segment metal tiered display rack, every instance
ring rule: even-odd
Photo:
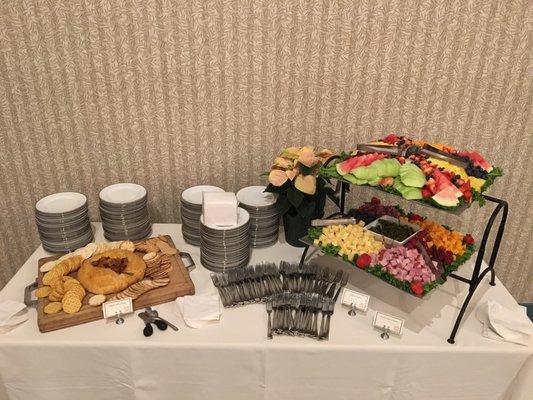
[[[469,286],[467,295],[462,305],[451,332],[450,336],[447,340],[449,344],[454,344],[456,335],[467,308],[476,290],[486,275],[490,272],[491,276],[490,281],[490,286],[495,286],[495,272],[494,268],[500,245],[503,235],[508,213],[508,203],[504,200],[483,194],[481,196],[487,201],[496,204],[496,205],[486,225],[481,242],[478,249],[473,271],[471,277],[467,278],[452,272],[441,276],[444,280],[448,277],[458,280],[465,283]],[[338,180],[339,206],[339,211],[332,214],[326,218],[346,217],[345,209],[346,195],[349,192],[351,184],[342,180]],[[488,241],[495,222],[501,212],[501,218],[499,223],[490,258],[486,268],[482,270],[482,266]],[[300,260],[300,264],[304,263],[309,249],[312,245],[302,237],[302,242],[306,245]],[[339,156],[333,156],[324,164],[326,166],[335,159],[339,158]],[[448,210],[437,208],[438,210],[446,211]]]

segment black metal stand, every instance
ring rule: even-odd
[[[480,243],[472,275],[470,279],[451,273],[447,276],[456,279],[469,285],[468,293],[459,312],[450,336],[447,340],[450,344],[455,343],[455,337],[468,306],[477,288],[483,280],[487,272],[491,273],[490,285],[495,286],[495,273],[494,269],[495,263],[503,235],[508,213],[508,203],[504,200],[499,199],[488,195],[482,195],[486,201],[497,204],[490,217],[485,228],[481,243]],[[487,268],[481,270],[481,268],[488,240],[494,224],[501,211],[502,214]],[[349,191],[349,184],[345,182],[339,182],[340,186],[339,211],[328,217],[329,218],[336,216],[345,216],[345,199],[347,191]],[[306,258],[309,246],[306,246],[300,260],[300,266],[304,263]]]

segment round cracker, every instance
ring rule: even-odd
[[[43,308],[44,313],[48,314],[52,314],[57,313],[61,311],[63,307],[62,302],[50,302]]]
[[[35,294],[37,298],[41,298],[48,297],[50,294],[52,290],[50,286],[42,286],[35,291]]]
[[[54,261],[49,261],[45,263],[40,267],[40,271],[44,273],[51,271],[55,266],[57,264],[57,260],[52,260]]]
[[[154,259],[157,255],[157,253],[155,252],[148,252],[143,256],[143,260],[145,261],[149,261]]]
[[[82,305],[81,300],[78,298],[74,296],[65,296],[62,301],[62,307],[64,312],[68,314],[72,314],[77,313],[80,309]]]
[[[90,297],[88,301],[88,304],[92,306],[98,306],[102,304],[106,301],[106,296],[102,294],[98,294]]]

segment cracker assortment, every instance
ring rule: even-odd
[[[165,286],[169,283],[170,279],[168,278],[162,278],[160,279],[145,279],[130,286],[128,288],[112,297],[111,300],[118,300],[125,299],[130,297],[134,300],[141,296],[143,294],[155,288]]]
[[[85,261],[96,255],[114,250],[121,250],[131,252],[143,252],[142,259],[146,266],[143,279],[130,285],[123,290],[108,297],[103,294],[90,295],[87,300],[88,305],[98,307],[107,300],[116,300],[130,297],[135,300],[145,293],[156,288],[168,285],[170,281],[169,275],[172,269],[171,257],[179,252],[169,244],[166,237],[158,236],[135,243],[131,241],[120,241],[104,243],[91,243],[71,253],[66,254],[56,260],[47,262],[40,267],[40,271],[44,273],[42,280],[43,285],[36,290],[35,295],[39,298],[43,298],[49,300],[43,310],[45,314],[54,314],[63,311],[68,314],[75,314],[82,308],[87,292],[82,283],[70,275],[77,272]]]

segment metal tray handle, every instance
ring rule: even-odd
[[[36,308],[37,307],[38,301],[36,300],[32,300],[31,297],[31,293],[38,287],[38,283],[36,279],[34,282],[24,288],[24,302],[27,307],[32,307]]]
[[[185,265],[186,269],[190,272],[196,268],[195,263],[192,258],[190,254],[185,252],[179,252],[180,257],[188,262],[189,263]]]

